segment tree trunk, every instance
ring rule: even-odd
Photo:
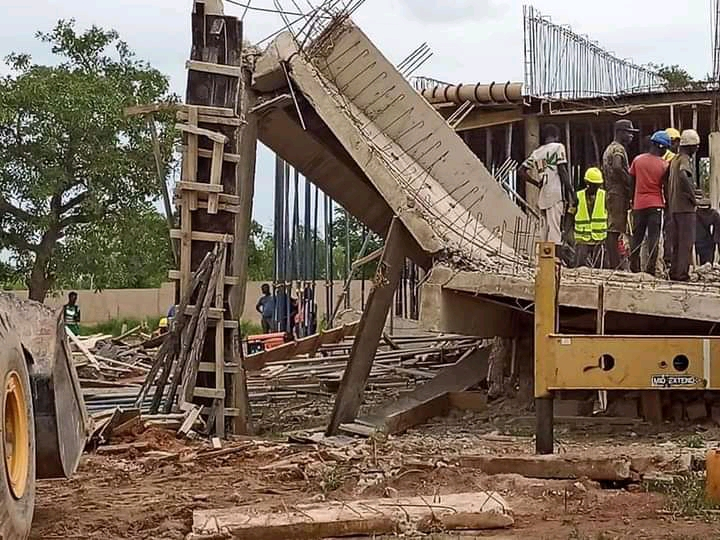
[[[29,299],[40,302],[44,302],[44,300],[51,287],[51,279],[45,274],[46,263],[42,262],[39,256],[36,257],[29,282],[28,293]]]
[[[52,261],[54,251],[58,236],[54,230],[50,230],[45,232],[37,250],[28,286],[28,293],[29,299],[40,302],[44,301],[53,284],[54,278],[51,273]]]

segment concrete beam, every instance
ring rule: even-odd
[[[611,272],[596,272],[593,278],[589,275],[581,281],[571,275],[562,279],[559,294],[559,305],[594,310],[597,305],[597,284],[605,282],[605,311],[659,317],[680,318],[702,321],[715,322],[720,311],[720,294],[705,289],[699,285],[694,286],[647,279],[643,284],[638,276],[629,277],[624,281],[618,276],[614,281],[608,279]],[[534,301],[534,280],[529,277],[470,272],[454,272],[444,267],[436,267],[432,272],[444,290],[516,300]]]

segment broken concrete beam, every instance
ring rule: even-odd
[[[514,523],[507,502],[496,492],[477,492],[471,493],[421,497],[304,504],[289,507],[278,513],[262,513],[247,507],[207,510],[197,510],[193,512],[193,535],[227,534],[226,538],[236,538],[246,540],[307,540],[320,538],[354,536],[369,536],[394,533],[404,527],[409,527],[419,532],[429,532],[433,530],[484,530],[510,527]]]
[[[447,393],[461,392],[474,386],[486,378],[488,367],[489,348],[480,348],[469,350],[454,364],[443,369],[432,379],[401,398],[385,405],[362,420],[366,423],[376,426],[377,429],[389,434],[399,433],[409,428],[422,423],[433,417],[446,415],[453,406]]]
[[[701,399],[686,404],[685,409],[686,415],[689,421],[694,422],[700,421],[706,419],[708,415],[707,408],[705,401]]]
[[[554,408],[554,416],[568,416],[570,417],[585,416],[591,415],[593,406],[591,401],[586,400],[564,399],[555,399],[553,404]]]
[[[620,397],[613,400],[608,406],[607,414],[610,416],[625,418],[636,418],[639,416],[638,411],[638,398]]]
[[[518,474],[526,477],[546,479],[573,479],[585,477],[595,481],[625,481],[631,479],[631,462],[629,458],[573,457],[555,455],[539,456],[518,456],[498,457],[478,455],[468,455],[459,457],[459,463],[461,467],[471,468],[480,470],[486,474]]]

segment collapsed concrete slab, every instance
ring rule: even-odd
[[[352,213],[377,231],[385,232],[390,215],[398,215],[422,253],[433,255],[447,251],[459,254],[486,269],[522,257],[514,247],[519,230],[529,230],[528,219],[443,118],[419,95],[358,27],[347,20],[330,26],[314,44],[301,51],[290,34],[280,35],[256,63],[254,89],[272,99],[284,94],[292,98],[281,107],[269,106],[260,123],[260,139],[314,182]]]

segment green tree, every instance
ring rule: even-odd
[[[169,240],[169,233],[166,218],[149,205],[139,209],[129,208],[114,218],[86,224],[75,225],[68,229],[65,241],[58,248],[57,283],[64,288],[84,288],[98,290],[108,288],[155,288],[168,280],[168,272],[174,265]]]
[[[273,276],[274,252],[274,243],[272,234],[264,230],[262,226],[254,220],[251,222],[248,259],[248,279],[254,281],[264,281],[271,280]]]
[[[706,81],[696,79],[686,70],[678,65],[676,65],[650,64],[650,68],[663,78],[665,82],[665,89],[669,91],[678,90],[690,90],[701,89],[705,87]]]
[[[365,231],[362,223],[350,214],[346,214],[344,209],[336,207],[332,230],[333,234],[333,256],[336,279],[343,278],[346,272],[348,259],[347,241],[349,237],[349,259],[350,265],[358,258],[364,241],[364,232],[370,237],[364,255],[368,255],[381,247],[383,243],[381,238],[376,234],[370,231]],[[373,275],[377,265],[376,261],[365,265],[364,274],[368,278]],[[362,275],[363,271],[359,268],[356,276]]]
[[[93,27],[83,32],[76,31],[74,21],[60,21],[50,33],[38,33],[37,38],[49,44],[59,63],[51,66],[35,64],[28,54],[12,54],[5,60],[13,73],[0,78],[0,249],[8,250],[15,268],[25,276],[31,299],[42,301],[55,283],[57,267],[66,264],[59,260],[61,242],[71,228],[107,221],[132,209],[142,210],[150,198],[159,194],[148,127],[142,119],[123,117],[123,108],[133,104],[169,100],[167,78],[144,62],[138,60],[115,31]],[[169,162],[174,135],[167,117],[161,124],[161,139],[164,156]]]

